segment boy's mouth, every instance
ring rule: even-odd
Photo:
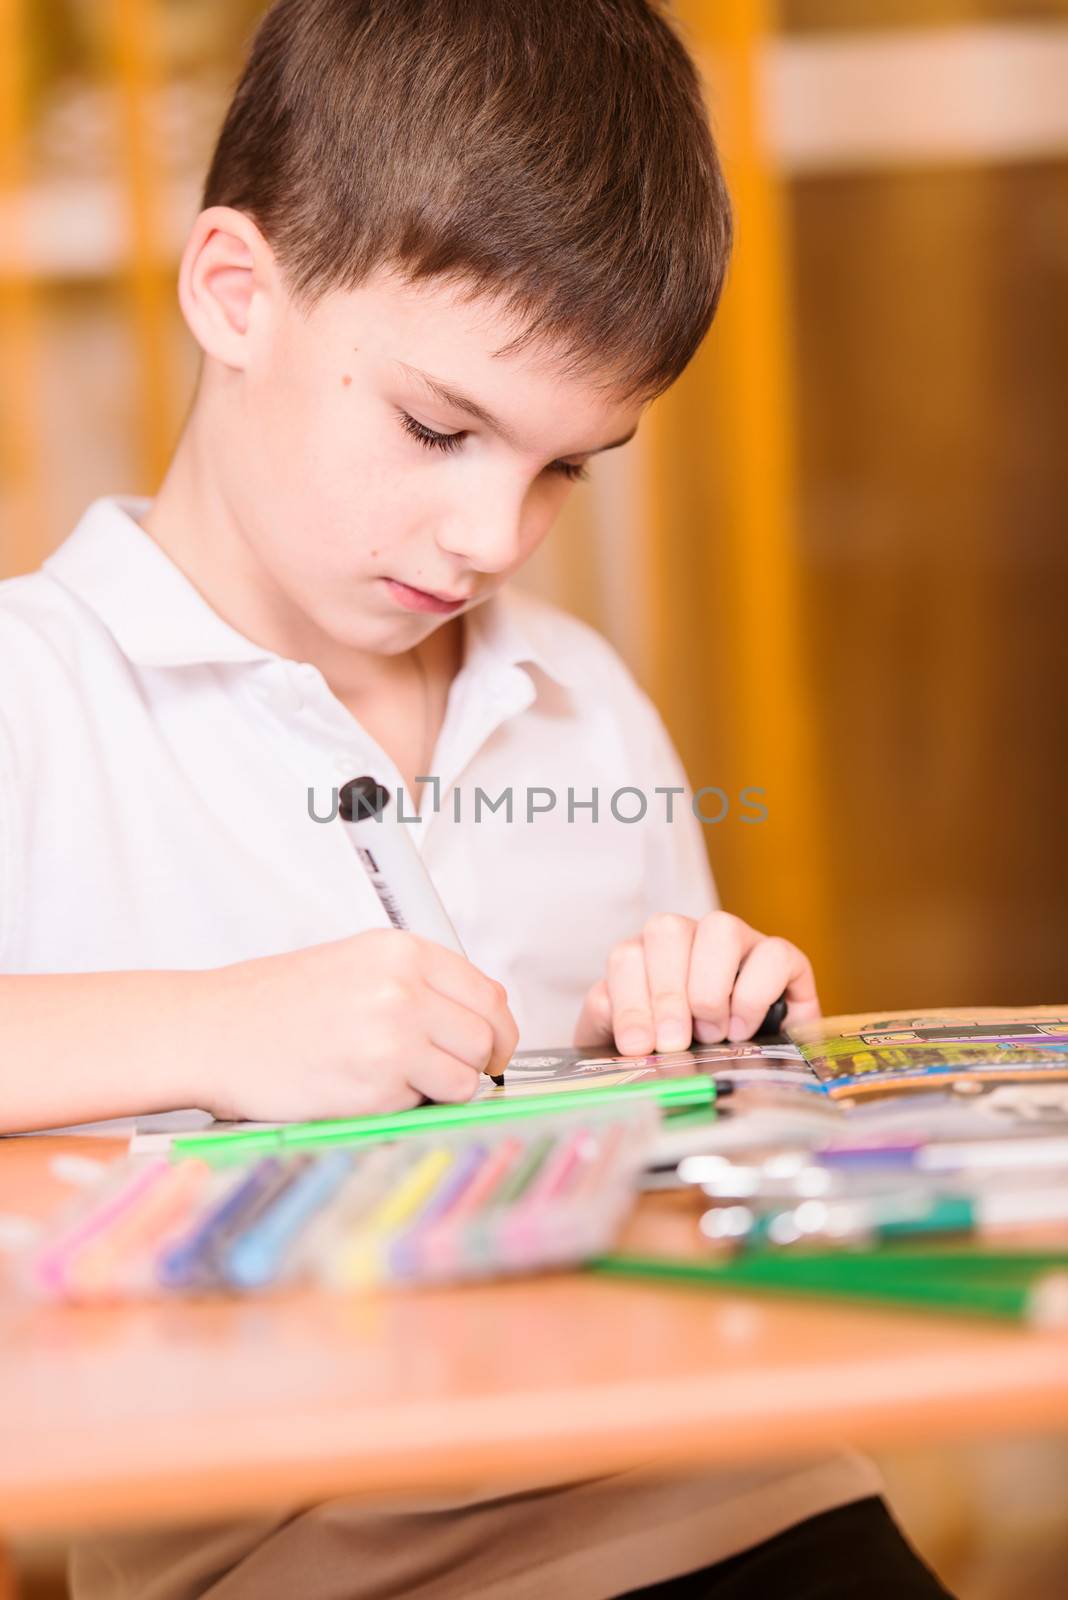
[[[448,614],[459,610],[466,602],[467,597],[451,598],[436,593],[415,588],[395,579],[387,577],[382,580],[395,601],[407,610]]]

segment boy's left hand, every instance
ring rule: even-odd
[[[797,947],[782,938],[764,936],[730,913],[716,911],[697,921],[667,912],[648,919],[640,937],[617,944],[609,954],[606,974],[586,995],[573,1040],[576,1046],[612,1045],[624,1056],[688,1049],[692,1039],[703,1044],[752,1038],[769,1008],[785,991],[788,1023],[795,1024],[819,1017],[820,1010],[811,963]]]

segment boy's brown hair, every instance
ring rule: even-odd
[[[568,370],[588,377],[606,374],[612,387],[627,397],[649,398],[665,389],[687,365],[714,316],[730,250],[730,210],[693,63],[656,0],[278,0],[263,19],[226,118],[206,182],[204,206],[227,205],[250,214],[273,246],[293,293],[306,305],[330,290],[356,288],[378,266],[396,267],[412,282],[441,274],[500,301],[524,331],[505,348],[509,353],[545,339],[568,354]]]

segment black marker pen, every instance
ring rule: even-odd
[[[382,818],[392,798],[389,790],[368,775],[348,781],[339,791],[339,814],[358,857],[392,926],[438,943],[462,955],[466,954],[421,858],[405,827]],[[504,1074],[488,1074],[496,1086],[504,1086]]]

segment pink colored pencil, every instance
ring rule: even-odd
[[[69,1230],[43,1249],[34,1262],[33,1271],[40,1284],[50,1292],[62,1292],[67,1264],[89,1241],[109,1228],[117,1218],[134,1205],[170,1170],[170,1162],[158,1160],[148,1164],[102,1204],[85,1216],[80,1217]]]
[[[422,1270],[433,1277],[454,1271],[460,1258],[463,1230],[492,1200],[493,1195],[524,1148],[518,1138],[508,1138],[487,1154],[484,1164],[447,1212],[425,1232],[419,1242],[419,1253]]]
[[[66,1292],[77,1299],[112,1299],[133,1285],[126,1282],[139,1260],[150,1254],[169,1233],[195,1209],[212,1171],[205,1162],[188,1160],[171,1165],[166,1175],[119,1215],[105,1231],[97,1234],[69,1259],[63,1276]]]
[[[584,1158],[591,1159],[600,1151],[597,1136],[588,1126],[576,1131],[556,1149],[503,1231],[499,1243],[505,1258],[514,1264],[528,1260],[537,1253],[543,1225],[551,1215],[552,1203],[567,1189]]]

